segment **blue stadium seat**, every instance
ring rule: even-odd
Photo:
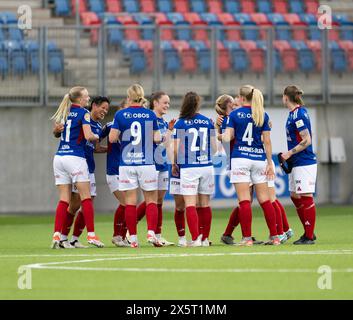
[[[206,49],[207,48],[205,43],[203,41],[191,40],[189,43],[190,47],[196,50],[197,51],[202,49]]]
[[[270,0],[258,0],[257,2],[258,8],[258,12],[264,13],[267,14],[273,12],[272,3],[272,1]]]
[[[289,42],[292,48],[296,49],[297,50],[308,49],[308,47],[304,41],[296,41],[293,40],[289,41]]]
[[[58,74],[63,72],[64,68],[64,63],[63,52],[59,49],[55,49],[57,50],[52,50],[48,52],[48,69],[50,73]]]
[[[236,49],[240,49],[241,47],[239,43],[240,42],[232,41],[224,41],[223,43],[225,48],[229,49],[230,50]]]
[[[251,29],[245,29],[243,30],[243,34],[244,40],[251,40],[255,41],[259,39],[259,30],[254,28],[255,29]],[[255,22],[249,21],[245,21],[247,22],[242,23],[242,26],[249,27],[255,27],[257,26]]]
[[[174,12],[173,11],[173,5],[171,0],[158,0],[158,4],[159,12],[168,13]]]
[[[97,14],[104,13],[105,11],[104,4],[102,0],[89,0],[89,4],[91,11],[95,12]]]
[[[139,6],[138,1],[134,0],[124,0],[125,11],[131,13],[138,13],[139,11]]]
[[[24,40],[23,39],[23,31],[18,28],[17,24],[10,24],[8,28],[8,36],[9,40],[20,41]]]
[[[72,13],[71,12],[69,5],[68,0],[55,0],[55,15],[58,16],[68,16]]]
[[[8,73],[8,56],[7,52],[3,49],[0,48],[0,73],[3,79]]]
[[[239,1],[240,0],[227,0],[225,1],[224,2],[224,11],[232,14],[234,13],[241,12],[241,7]]]
[[[121,43],[124,39],[124,32],[122,29],[116,28],[109,28],[108,31],[108,44],[110,45],[117,46],[121,44]]]
[[[234,16],[235,20],[242,24],[245,22],[251,22],[252,20],[249,14],[243,13],[235,13]]]
[[[172,50],[173,48],[173,46],[171,42],[166,40],[165,40],[161,41],[161,42],[160,46],[162,50]]]
[[[305,12],[304,3],[304,1],[300,0],[289,0],[289,2],[290,12],[299,14]]]
[[[146,68],[147,64],[146,57],[143,50],[139,48],[135,49],[132,49],[130,52],[130,73],[134,74],[138,74],[143,72]]]
[[[190,6],[190,10],[193,12],[200,13],[207,12],[207,9],[206,4],[204,0],[191,0]]]
[[[333,14],[332,17],[333,22],[336,22],[340,24],[343,24],[351,22],[351,21],[348,16],[347,14]]]
[[[315,59],[314,54],[311,49],[306,48],[305,48],[298,50],[299,66],[302,71],[306,73],[314,71],[316,67],[315,63]]]
[[[241,72],[239,73],[246,72],[249,67],[249,63],[247,55],[245,50],[241,48],[237,49],[233,49],[229,52],[231,53],[232,67],[235,72]]]
[[[139,49],[138,43],[132,40],[125,40],[121,42],[122,51],[124,56],[127,57],[129,56],[132,50],[135,50]]]
[[[184,26],[186,27],[184,28],[176,29],[176,36],[178,40],[182,40],[189,41],[192,39],[192,30],[190,29],[190,25],[188,22],[184,21],[181,21],[176,23],[177,26]],[[187,27],[188,25],[188,28],[185,28]]]
[[[208,13],[208,12],[206,13],[204,12],[200,14],[201,19],[209,24],[212,22],[219,22],[217,15],[213,13]]]
[[[14,50],[20,50],[22,49],[21,45],[18,41],[14,41],[8,40],[7,41],[3,41],[3,48],[9,52],[10,52]]]
[[[47,44],[47,48],[48,52],[53,51],[55,51],[57,48],[58,50],[58,48],[55,42],[53,41],[48,41]]]
[[[285,22],[285,20],[282,14],[278,13],[271,13],[267,15],[267,16],[269,20],[272,24],[276,24],[281,22]]]
[[[322,32],[317,26],[317,24],[313,25],[310,25],[309,28],[309,39],[312,40],[321,40],[322,38]]]
[[[24,74],[27,70],[27,61],[25,52],[21,49],[16,49],[11,51],[10,56],[11,63],[12,69],[13,74],[23,76]]]
[[[171,48],[167,48],[163,50],[163,57],[164,55],[163,63],[164,65],[163,66],[164,72],[169,73],[175,74],[176,73],[181,69],[181,63],[180,58],[176,49]]]
[[[182,14],[177,12],[169,12],[167,13],[167,17],[173,24],[177,24],[176,23],[185,21],[185,20]]]
[[[0,24],[0,42],[5,40],[4,30],[2,26]]]
[[[342,30],[341,28],[340,34],[341,40],[348,40],[353,41],[353,22],[349,22],[342,25],[341,26]]]
[[[37,74],[39,71],[40,66],[39,61],[39,43],[35,41],[31,40],[26,40],[28,41],[23,42],[23,47],[26,52],[28,58],[30,71],[33,73]]]
[[[108,12],[98,13],[97,15],[101,21],[105,24],[109,25],[114,24],[119,24],[119,22],[114,15]]]
[[[198,66],[200,71],[206,73],[210,72],[211,64],[211,53],[210,49],[206,48],[204,48],[197,51],[198,62]]]
[[[347,67],[347,62],[345,53],[343,49],[340,49],[330,48],[331,50],[331,65],[332,71],[340,73],[346,71]]]
[[[18,21],[18,20],[15,13],[11,12],[0,12],[0,23],[7,24],[17,23]]]
[[[138,14],[134,16],[135,21],[139,23],[141,25],[147,26],[151,26],[153,25],[153,21],[151,17],[147,15],[144,15]],[[154,38],[154,29],[152,28],[144,28],[140,31],[142,31],[142,39],[145,40],[153,40]]]
[[[276,49],[274,49],[273,52],[273,60],[274,68],[276,72],[280,72],[282,70],[282,66],[280,52]],[[263,50],[267,53],[267,42],[262,40],[256,42],[258,48],[262,49]]]
[[[276,28],[276,39],[279,40],[283,40],[290,41],[291,39],[291,31],[289,28],[285,28],[290,26],[289,25],[287,22],[279,22],[275,24]]]
[[[301,13],[303,14],[299,14],[299,16],[302,22],[304,22],[310,25],[317,25],[317,18],[312,14],[307,14]]]

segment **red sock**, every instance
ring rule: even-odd
[[[76,217],[74,227],[73,236],[80,237],[85,227],[85,221],[84,216],[82,211],[80,210],[77,216]]]
[[[225,231],[223,235],[226,236],[231,236],[235,228],[239,223],[239,207],[235,207],[237,208],[234,208],[230,216],[228,224]]]
[[[281,210],[277,204],[277,202],[275,201],[273,202],[272,203],[273,207],[275,211],[276,217],[276,223],[277,233],[278,235],[282,235],[284,231],[283,229],[283,225],[282,218]]]
[[[132,235],[136,235],[137,233],[137,219],[136,206],[134,205],[126,205],[125,208],[125,219],[127,228],[130,234],[130,236]]]
[[[275,236],[277,235],[276,220],[276,213],[271,201],[267,201],[261,204],[265,217],[266,222],[270,232],[270,236]]]
[[[122,236],[123,234],[124,223],[125,217],[125,206],[121,205],[120,204],[116,211],[114,217],[114,232],[113,236]]]
[[[313,240],[314,229],[315,227],[316,213],[316,209],[313,197],[302,196],[301,198],[301,202],[303,205],[303,210],[305,234],[307,238]]]
[[[305,230],[304,218],[303,205],[300,198],[299,199],[291,197],[291,199],[294,204],[296,208],[297,213],[304,228]]]
[[[125,215],[125,212],[124,215],[124,219],[122,231],[122,238],[124,239],[126,238],[127,230]]]
[[[181,237],[185,236],[185,214],[184,216],[185,211],[183,210],[184,211],[175,210],[174,217],[174,219],[177,231],[179,237]]]
[[[203,230],[205,226],[204,219],[203,220],[204,216],[203,218],[201,207],[196,207],[197,214],[198,218],[199,234],[203,234]]]
[[[75,216],[67,211],[65,219],[63,226],[62,233],[62,235],[66,235],[65,236],[69,235],[71,229]]]
[[[146,214],[146,202],[142,202],[137,208],[137,222],[141,221]]]
[[[283,231],[286,232],[288,231],[290,227],[289,228],[289,224],[287,218],[286,212],[281,202],[277,199],[275,200],[277,201],[275,201],[280,209],[281,210],[281,214],[283,227]]]
[[[89,198],[82,201],[81,202],[82,211],[84,216],[85,224],[86,224],[87,232],[94,232],[94,211],[92,199]]]
[[[186,214],[187,222],[192,238],[193,241],[195,241],[199,235],[198,218],[198,216],[197,211],[195,206],[190,206],[186,208]]]
[[[239,203],[239,219],[242,231],[242,236],[245,237],[251,237],[251,233],[252,215],[251,202],[248,200],[244,200]]]
[[[147,226],[147,230],[150,230],[156,232],[158,221],[158,208],[156,203],[149,203],[146,207],[146,214]]]
[[[58,203],[56,210],[55,222],[54,227],[54,232],[61,232],[63,228],[64,222],[66,218],[67,212],[68,206],[69,208],[69,203],[60,200]]]
[[[212,220],[212,211],[210,207],[201,207],[203,208],[199,208],[200,214],[200,215],[202,218],[203,226],[202,235],[202,241],[203,241],[207,238],[209,238]]]
[[[161,234],[162,230],[163,214],[162,204],[158,204],[157,206],[158,210],[158,219],[156,231],[156,234]]]

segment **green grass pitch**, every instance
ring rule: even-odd
[[[302,227],[292,207],[287,209],[289,222],[295,233],[295,237],[279,247],[267,246],[241,247],[227,246],[220,243],[219,239],[227,223],[229,214],[229,210],[214,210],[211,233],[212,247],[184,248],[173,247],[155,248],[148,245],[145,240],[145,220],[138,226],[141,249],[115,248],[111,243],[112,225],[112,215],[96,215],[96,231],[106,245],[102,250],[97,248],[64,250],[49,250],[54,216],[0,216],[0,299],[198,299],[353,299],[353,207],[319,207],[317,211],[317,244],[310,246],[295,246],[291,244],[303,233]],[[253,209],[253,234],[259,239],[267,239],[267,227],[260,209]],[[177,237],[172,212],[165,212],[163,234],[169,241],[177,241]],[[34,265],[30,270],[31,280],[26,272],[18,273],[19,266]],[[18,284],[31,283],[31,289],[19,289]],[[240,231],[238,227],[235,232],[236,241],[240,239]],[[325,273],[319,273],[321,265],[324,269]],[[81,238],[85,242],[86,233]]]

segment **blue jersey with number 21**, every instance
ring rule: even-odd
[[[266,159],[266,156],[262,140],[262,132],[271,130],[269,126],[269,117],[266,112],[263,126],[261,127],[256,126],[252,118],[252,111],[250,106],[244,106],[232,111],[229,116],[227,127],[234,128],[235,140],[234,146],[233,148],[231,158],[244,158],[261,161]]]

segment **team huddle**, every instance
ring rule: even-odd
[[[211,197],[215,189],[213,157],[221,149],[227,156],[227,174],[237,193],[238,205],[232,212],[221,240],[226,245],[251,246],[255,244],[279,245],[295,235],[289,225],[284,207],[276,197],[275,188],[275,168],[272,159],[272,147],[270,134],[272,123],[264,108],[264,100],[261,91],[249,85],[242,86],[235,98],[228,95],[221,95],[214,104],[218,116],[215,122],[201,114],[201,98],[196,92],[188,92],[183,99],[178,119],[173,119],[169,123],[164,120],[170,106],[170,97],[164,92],[155,92],[147,102],[142,86],[134,84],[127,91],[127,98],[121,103],[113,121],[103,126],[100,122],[109,112],[110,98],[100,96],[93,98],[89,106],[89,92],[83,87],[74,87],[65,96],[57,111],[52,118],[54,122],[54,135],[61,140],[53,162],[55,181],[60,197],[56,211],[52,248],[86,248],[78,239],[86,227],[88,243],[97,247],[105,247],[95,232],[93,199],[96,195],[94,153],[107,153],[106,178],[110,190],[119,203],[114,215],[112,243],[118,247],[139,247],[137,224],[145,215],[147,223],[147,242],[156,247],[175,245],[162,237],[163,211],[163,202],[168,189],[175,202],[174,218],[180,247],[211,246],[210,235],[212,219]],[[287,86],[283,94],[283,103],[290,110],[286,126],[288,150],[280,154],[280,162],[286,165],[289,176],[289,187],[292,199],[305,232],[294,244],[314,244],[316,237],[314,233],[316,213],[314,197],[317,169],[316,157],[313,151],[310,118],[302,100],[302,92],[297,86]],[[269,238],[265,242],[256,240],[252,234],[252,203],[254,191],[262,209],[269,232]],[[232,233],[240,223],[242,238],[240,242],[235,243]],[[191,236],[190,242],[186,238],[186,223]],[[138,204],[139,190],[143,195],[144,201]],[[73,233],[70,242],[68,236],[73,225]]]

